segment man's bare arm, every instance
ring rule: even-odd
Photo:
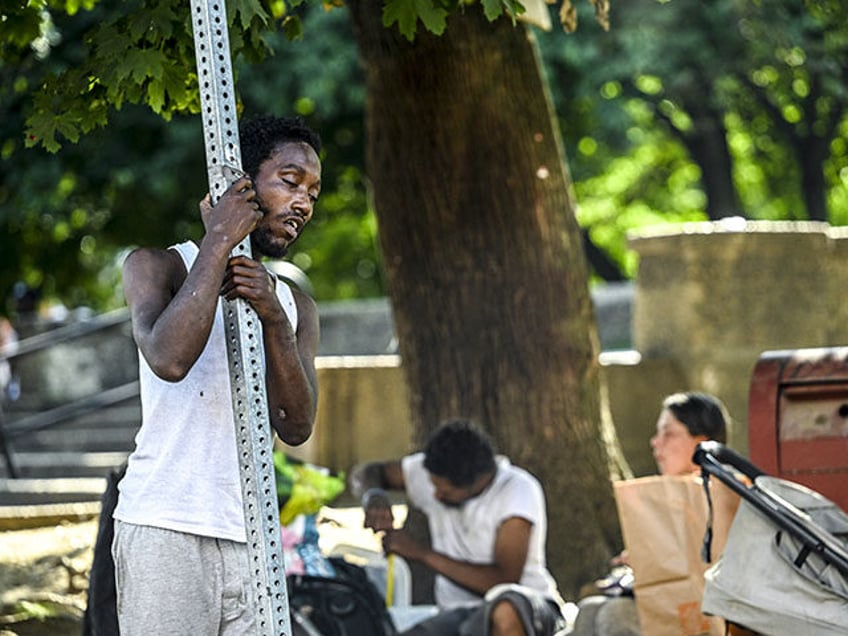
[[[396,460],[381,462],[371,462],[360,464],[352,468],[349,474],[348,485],[352,495],[358,499],[368,490],[374,488],[393,490],[402,490],[406,487],[400,461]]]
[[[298,313],[296,334],[276,293],[277,279],[259,262],[244,256],[231,258],[226,271],[221,293],[229,300],[239,298],[247,301],[256,312],[262,324],[266,371],[266,386],[270,422],[282,440],[291,445],[301,444],[307,440],[313,429],[317,400],[317,383],[314,362],[318,345],[318,313],[314,301],[300,291],[293,290]]]
[[[478,564],[455,560],[426,547],[412,539],[406,532],[399,530],[388,532],[384,537],[383,542],[385,550],[390,553],[395,553],[410,560],[418,561],[457,584],[481,596],[498,583],[519,583],[526,561],[533,524],[524,518],[512,517],[505,520],[499,529],[496,537],[493,562],[488,564]]]
[[[123,281],[125,297],[131,314],[134,338],[143,356],[155,374],[167,381],[179,381],[187,374],[202,351],[211,329],[218,294],[207,288],[219,288],[219,282],[214,280],[214,273],[206,269],[207,277],[194,276],[195,281],[188,281],[184,267],[178,254],[171,250],[139,249],[130,254],[123,266]]]
[[[318,389],[315,362],[319,339],[318,311],[314,301],[304,293],[294,290],[298,313],[297,334],[293,333],[287,318],[267,322],[263,320],[263,333],[266,354],[267,376],[266,380],[270,421],[282,440],[291,445],[301,444],[309,438],[313,429],[317,404]]]

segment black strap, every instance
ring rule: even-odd
[[[709,479],[710,475],[708,471],[702,467],[701,476],[702,474],[702,481],[708,504],[708,513],[707,524],[701,550],[701,558],[706,563],[712,563],[711,550],[713,535],[713,504],[709,484]]]

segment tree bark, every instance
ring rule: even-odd
[[[827,199],[827,187],[824,169],[824,163],[827,157],[829,139],[824,139],[817,137],[812,137],[799,144],[805,152],[797,153],[801,177],[801,191],[807,214],[807,218],[812,221],[829,222]]]
[[[546,490],[549,518],[548,563],[564,594],[573,596],[581,584],[598,576],[621,544],[610,479],[616,444],[601,398],[597,332],[588,287],[588,277],[562,146],[534,45],[525,29],[503,18],[489,24],[476,4],[449,18],[446,32],[440,37],[420,31],[412,44],[381,24],[380,3],[357,0],[348,3],[366,79],[367,168],[373,191],[381,246],[404,370],[410,390],[413,422],[419,444],[444,418],[470,416],[487,428],[505,454],[538,477]]]
[[[706,211],[709,219],[713,221],[732,216],[745,216],[732,175],[733,169],[733,162],[727,142],[727,132],[722,121],[722,115],[714,109],[694,104],[693,108],[694,130],[688,134],[683,134],[683,142],[693,159],[701,168],[701,179],[706,197]]]
[[[723,114],[717,109],[702,102],[701,88],[696,95],[679,89],[672,98],[682,105],[693,121],[693,129],[686,131],[679,130],[673,123],[670,118],[662,113],[658,102],[654,101],[652,105],[656,117],[665,124],[667,131],[684,145],[693,161],[697,164],[701,171],[701,181],[706,199],[705,211],[709,219],[713,221],[732,216],[745,216],[733,178],[733,161],[727,141],[727,131],[722,120]],[[633,95],[639,94],[637,90],[632,87]]]

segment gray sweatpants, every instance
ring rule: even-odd
[[[256,630],[254,610],[255,605],[246,544],[162,529],[125,523],[115,520],[115,533],[112,548],[115,563],[118,620],[122,636],[168,635],[229,636],[254,634]]]

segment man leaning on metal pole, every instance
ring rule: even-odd
[[[318,316],[314,300],[275,277],[258,259],[282,257],[310,220],[321,188],[320,137],[298,118],[259,117],[242,124],[239,135],[244,175],[235,179],[214,204],[208,194],[199,205],[205,233],[200,241],[188,241],[163,249],[141,248],[130,253],[123,267],[123,284],[139,355],[143,421],[119,489],[113,546],[120,634],[258,634],[254,600],[256,588],[248,552],[225,328],[225,301],[246,300],[261,323],[261,350],[270,424],[283,443],[299,445],[312,433],[317,401],[315,359],[318,343]],[[252,255],[231,255],[234,248],[248,236]]]

